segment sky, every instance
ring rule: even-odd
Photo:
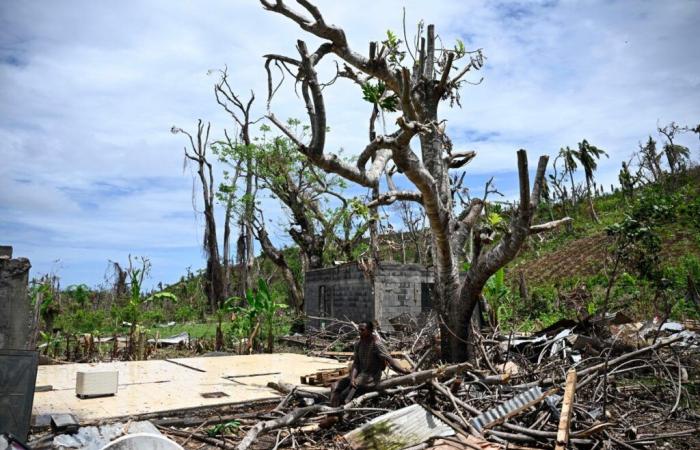
[[[172,125],[193,131],[199,118],[211,122],[213,139],[235,129],[231,119],[216,102],[212,91],[219,70],[227,68],[232,86],[243,96],[255,91],[254,116],[265,115],[266,79],[262,55],[272,52],[294,56],[296,39],[304,39],[311,49],[320,43],[284,17],[265,11],[256,0],[180,1],[132,0],[115,2],[34,0],[3,0],[0,4],[0,245],[13,245],[15,255],[30,258],[33,277],[50,272],[61,277],[63,286],[80,283],[95,286],[105,282],[110,261],[125,263],[129,255],[150,257],[152,265],[150,284],[175,282],[187,271],[203,268],[201,203],[192,168],[183,165],[184,136],[170,133]],[[597,178],[606,186],[615,181],[620,166],[649,134],[657,138],[656,127],[672,121],[694,127],[700,120],[700,1],[476,1],[318,0],[327,21],[343,27],[353,49],[366,54],[369,40],[384,40],[388,28],[401,35],[404,6],[409,37],[420,19],[433,24],[446,47],[461,39],[469,49],[484,49],[486,65],[462,91],[462,108],[443,106],[440,113],[456,148],[477,150],[478,157],[467,167],[467,185],[480,192],[485,180],[494,175],[498,189],[512,197],[516,188],[516,149],[527,148],[532,166],[540,154],[555,155],[559,148],[585,139],[611,154],[601,161]],[[324,91],[330,128],[326,150],[355,155],[365,146],[370,105],[362,101],[359,89],[343,79]],[[284,84],[270,106],[278,117],[306,117],[291,84]],[[264,200],[274,241],[285,244],[284,213],[274,201]],[[696,134],[681,139],[698,161],[700,144]],[[334,67],[329,59],[319,71],[329,77]]]

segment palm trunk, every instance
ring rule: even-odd
[[[575,192],[575,185],[572,171],[569,171],[569,173],[571,184],[571,190],[572,206],[572,210],[574,210],[575,212],[576,206],[576,201],[577,203]]]
[[[593,220],[597,223],[601,223],[595,211],[592,199],[589,179],[587,177],[586,181],[587,185],[587,194],[590,211],[592,221]]]

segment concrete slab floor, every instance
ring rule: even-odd
[[[66,413],[74,414],[80,423],[94,423],[102,420],[156,413],[166,413],[181,410],[190,410],[277,398],[281,394],[265,386],[271,381],[299,384],[300,377],[323,369],[335,369],[348,365],[331,359],[304,356],[299,354],[258,354],[234,356],[180,358],[170,361],[160,360],[39,366],[36,385],[53,385],[53,390],[34,393],[33,418],[49,414]],[[76,372],[81,371],[99,371],[114,370],[119,371],[119,390],[115,396],[84,399],[79,399],[75,394]],[[213,393],[208,399],[201,395]]]

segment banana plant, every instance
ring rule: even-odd
[[[230,316],[236,309],[235,305],[240,299],[234,296],[235,297],[230,297],[223,302],[216,312],[217,320],[215,347],[215,351],[221,351],[224,346],[224,341],[223,337],[222,324],[224,319],[227,315]]]
[[[270,291],[268,285],[263,278],[259,278],[258,283],[258,290],[255,292],[249,289],[246,293],[246,299],[250,307],[254,312],[257,319],[263,324],[267,334],[267,352],[272,354],[274,345],[274,317],[277,312],[288,307],[288,305],[278,302]]]
[[[129,267],[126,272],[129,278],[129,298],[126,310],[125,318],[130,322],[129,345],[129,354],[133,356],[138,349],[139,357],[142,357],[143,351],[141,350],[145,328],[140,323],[145,304],[155,301],[169,300],[177,303],[177,296],[169,292],[159,292],[144,298],[141,293],[142,286],[145,276],[149,273],[150,267],[150,261],[145,257],[136,258],[136,262],[140,260],[140,267],[135,267],[129,255]]]
[[[500,268],[497,272],[488,279],[483,291],[484,295],[491,306],[492,310],[496,312],[496,319],[502,319],[509,316],[512,311],[508,311],[509,306],[505,302],[510,295],[510,290],[505,282],[504,268]]]
[[[55,334],[49,331],[47,332],[39,331],[40,336],[42,345],[45,344],[44,350],[44,354],[48,355],[50,350],[55,358],[60,347],[62,341],[62,337],[59,332]]]

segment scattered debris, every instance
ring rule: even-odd
[[[71,414],[52,414],[51,417],[51,421],[50,423],[52,431],[57,434],[63,433],[70,434],[76,433],[79,429],[80,425],[76,418]]]
[[[556,392],[556,388],[545,393],[539,386],[534,386],[528,390],[515,396],[503,403],[498,405],[473,419],[472,418],[471,424],[478,432],[482,432],[482,430],[487,429],[504,422],[508,419],[517,415],[530,407],[535,405]]]
[[[189,333],[183,332],[166,338],[148,339],[148,343],[160,345],[189,345],[190,341]]]
[[[389,448],[404,448],[419,444],[433,438],[451,436],[456,433],[453,429],[420,405],[414,404],[382,415],[371,420],[367,423],[344,435],[345,439],[353,449],[381,450]]]
[[[191,379],[201,379],[200,399],[222,393],[236,397],[255,388],[277,393],[265,403],[251,398],[245,413],[223,414],[221,404],[213,403],[209,415],[157,419],[158,429],[184,448],[234,448],[238,450],[271,448],[338,449],[479,449],[483,450],[555,448],[637,449],[658,447],[666,443],[672,448],[699,448],[700,440],[699,416],[695,396],[700,379],[700,341],[695,330],[683,322],[634,323],[619,313],[599,318],[591,317],[581,321],[561,321],[536,334],[474,333],[475,356],[472,361],[448,366],[440,362],[439,328],[435,320],[427,317],[418,328],[403,325],[379,334],[387,347],[415,369],[410,375],[395,376],[387,371],[375,390],[359,396],[339,408],[329,407],[329,383],[347,374],[350,354],[357,335],[353,323],[338,321],[335,325],[288,338],[305,346],[311,357],[307,361],[326,361],[313,356],[332,356],[343,362],[336,365],[294,366],[297,371],[291,378],[291,365],[282,363],[286,355],[251,355],[248,370],[243,370],[235,360],[197,358],[172,361]],[[319,426],[331,418],[339,418],[330,429]],[[254,362],[271,356],[278,361],[274,364]],[[217,367],[217,385],[209,384],[215,371],[209,367]],[[291,384],[302,378],[302,385]]]
[[[89,426],[81,427],[73,434],[60,434],[54,437],[52,443],[53,448],[60,449],[69,449],[98,450],[103,448],[119,437],[128,434],[148,434],[152,436],[162,436],[159,430],[152,424],[148,421],[140,421],[126,423],[118,422],[99,426]]]
[[[305,375],[301,377],[301,384],[312,385],[318,385],[327,387],[349,374],[349,367],[345,367],[338,369],[332,369],[322,370],[309,375]]]
[[[183,450],[183,447],[173,441],[162,436],[148,433],[139,433],[137,434],[131,434],[123,436],[111,442],[100,450]]]

